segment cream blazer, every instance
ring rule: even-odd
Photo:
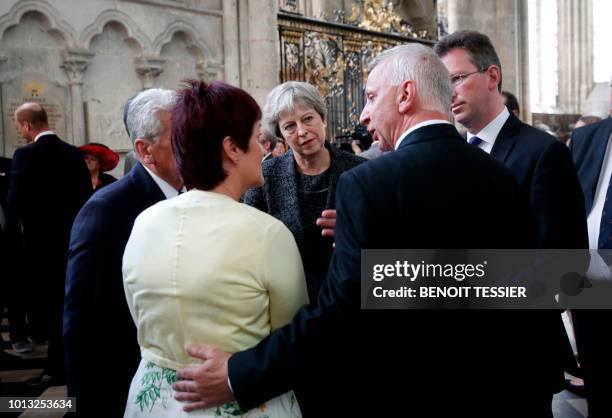
[[[288,323],[298,309],[308,301],[303,269],[297,246],[291,233],[281,222],[269,215],[218,193],[193,190],[173,198],[160,202],[141,213],[136,220],[124,253],[123,264],[124,286],[129,307],[137,328],[137,336],[143,358],[163,367],[176,369],[198,361],[186,355],[185,346],[189,343],[212,345],[229,352],[244,350],[255,345],[273,330]]]

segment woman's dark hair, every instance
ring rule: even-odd
[[[225,137],[231,137],[240,149],[247,152],[254,125],[261,117],[261,110],[256,101],[242,89],[218,81],[208,84],[199,80],[184,80],[185,87],[178,90],[176,103],[172,111],[172,145],[177,167],[187,188],[195,188],[203,190],[209,190],[215,187],[227,177],[222,165],[222,142]]]

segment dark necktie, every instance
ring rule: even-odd
[[[612,177],[608,186],[605,200],[601,218],[600,231],[598,243],[598,248],[603,249],[612,249]]]
[[[474,146],[476,147],[480,146],[479,145],[482,141],[483,140],[476,136],[472,136],[468,141],[469,144]]]

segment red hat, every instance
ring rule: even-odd
[[[113,151],[105,145],[100,143],[96,143],[92,142],[92,143],[87,144],[80,147],[81,152],[85,155],[92,155],[100,160],[101,167],[101,171],[105,172],[114,169],[117,165],[119,161],[119,155]]]

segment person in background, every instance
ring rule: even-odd
[[[277,86],[269,93],[263,110],[265,123],[287,142],[291,150],[279,157],[265,162],[262,166],[265,182],[263,186],[251,189],[244,195],[244,202],[261,210],[282,221],[294,235],[303,261],[310,302],[317,304],[319,290],[325,278],[333,249],[333,237],[323,236],[322,229],[317,223],[319,217],[323,223],[335,221],[335,193],[337,180],[341,174],[367,160],[339,150],[326,141],[326,123],[327,109],[324,100],[315,86],[304,82],[290,81]]]
[[[63,330],[64,335],[68,396],[78,398],[77,414],[82,417],[121,417],[124,411],[131,380],[141,358],[134,325],[126,302],[121,269],[123,252],[136,218],[143,210],[164,199],[175,197],[182,188],[182,181],[176,170],[171,144],[171,110],[175,101],[175,92],[163,89],[148,89],[138,94],[132,101],[126,116],[132,145],[139,160],[130,172],[119,180],[93,194],[76,217],[72,230],[65,289]],[[106,337],[122,343],[115,345],[101,342]]]
[[[116,181],[118,179],[104,172],[112,170],[117,166],[119,159],[119,155],[103,144],[93,142],[82,146],[81,145],[80,149],[84,156],[85,161],[91,177],[92,188],[95,191]]]
[[[591,263],[588,274],[604,280],[612,279],[612,261],[610,257],[612,250],[612,116],[601,121],[573,130],[570,149],[584,194],[584,201],[591,253]],[[573,309],[571,313],[588,406],[589,418],[600,418],[612,416],[612,385],[611,381],[612,371],[612,349],[611,338],[612,310],[581,309]],[[612,87],[610,101],[612,106]]]
[[[581,116],[576,122],[574,128],[575,129],[588,125],[599,122],[602,120],[600,117],[594,116]]]
[[[474,31],[458,31],[440,39],[433,48],[449,71],[453,88],[451,110],[456,120],[467,128],[467,142],[482,150],[509,168],[515,177],[521,190],[521,199],[530,206],[529,224],[533,224],[538,232],[537,248],[548,249],[583,249],[588,247],[588,240],[582,190],[575,171],[570,152],[565,145],[551,136],[519,120],[506,106],[502,94],[502,70],[500,60],[489,38],[484,34]],[[553,394],[564,388],[563,368],[567,366],[565,361],[572,358],[571,346],[563,327],[560,314],[553,311],[538,311],[534,313],[525,311],[525,321],[544,321],[549,324],[541,330],[542,343],[537,349],[539,355],[548,355],[548,374],[540,367],[536,367],[533,382],[539,382],[545,390],[537,392],[544,416],[549,416]]]
[[[367,131],[366,127],[360,124],[356,126],[350,137],[352,139],[350,145],[352,152],[356,155],[360,155],[371,147],[373,142],[371,137]]]
[[[288,151],[288,148],[286,143],[284,139],[276,137],[277,142],[275,146],[272,151],[272,156],[274,157],[278,157],[282,155]]]
[[[501,94],[503,98],[504,102],[506,106],[516,117],[520,119],[520,108],[518,100],[515,95],[507,91],[502,91]]]
[[[467,142],[488,153],[494,158],[503,163],[513,172],[521,188],[524,199],[530,203],[533,221],[539,228],[539,248],[587,248],[588,242],[582,191],[574,169],[571,154],[566,146],[551,136],[522,122],[505,106],[501,93],[502,71],[499,59],[492,43],[486,35],[473,31],[459,31],[440,39],[434,49],[451,74],[453,89],[451,110],[457,121],[467,128]]]
[[[23,238],[24,265],[18,271],[25,276],[14,280],[27,280],[28,288],[27,297],[34,301],[34,306],[27,312],[30,325],[42,324],[41,328],[49,342],[48,352],[44,370],[40,375],[26,382],[30,386],[46,387],[65,384],[64,347],[62,337],[62,317],[70,230],[77,214],[92,192],[90,176],[82,155],[78,148],[63,141],[50,129],[46,110],[38,103],[29,102],[19,106],[14,113],[14,126],[28,144],[15,151],[11,167],[10,182],[6,205],[7,230],[11,239]]]
[[[124,157],[124,165],[123,174],[127,175],[138,161],[138,157],[133,148]],[[130,103],[137,96],[134,96],[127,100],[128,101],[124,104],[123,113],[123,119],[124,127],[126,131],[128,138],[131,139],[131,135],[129,129],[127,121]]]
[[[238,201],[248,188],[263,185],[261,162],[263,154],[258,142],[261,124],[261,112],[255,100],[243,90],[221,82],[188,81],[186,87],[178,91],[178,101],[172,113],[172,140],[177,166],[188,190],[180,196],[157,204],[139,215],[125,250],[123,261],[124,286],[129,307],[137,327],[142,359],[132,381],[124,417],[183,417],[183,404],[175,400],[171,385],[176,379],[176,370],[192,363],[184,348],[187,343],[197,342],[215,344],[230,352],[246,349],[262,340],[274,330],[287,324],[299,308],[307,302],[304,275],[297,246],[289,230],[277,219]],[[234,402],[197,412],[194,417],[246,416],[276,418],[296,418],[302,415],[292,392],[286,392],[249,411],[243,410]]]
[[[258,139],[259,144],[263,147],[264,151],[264,156],[262,161],[265,161],[274,157],[271,152],[276,148],[277,139],[274,134],[272,134],[269,130],[263,129],[260,131],[260,135]]]

